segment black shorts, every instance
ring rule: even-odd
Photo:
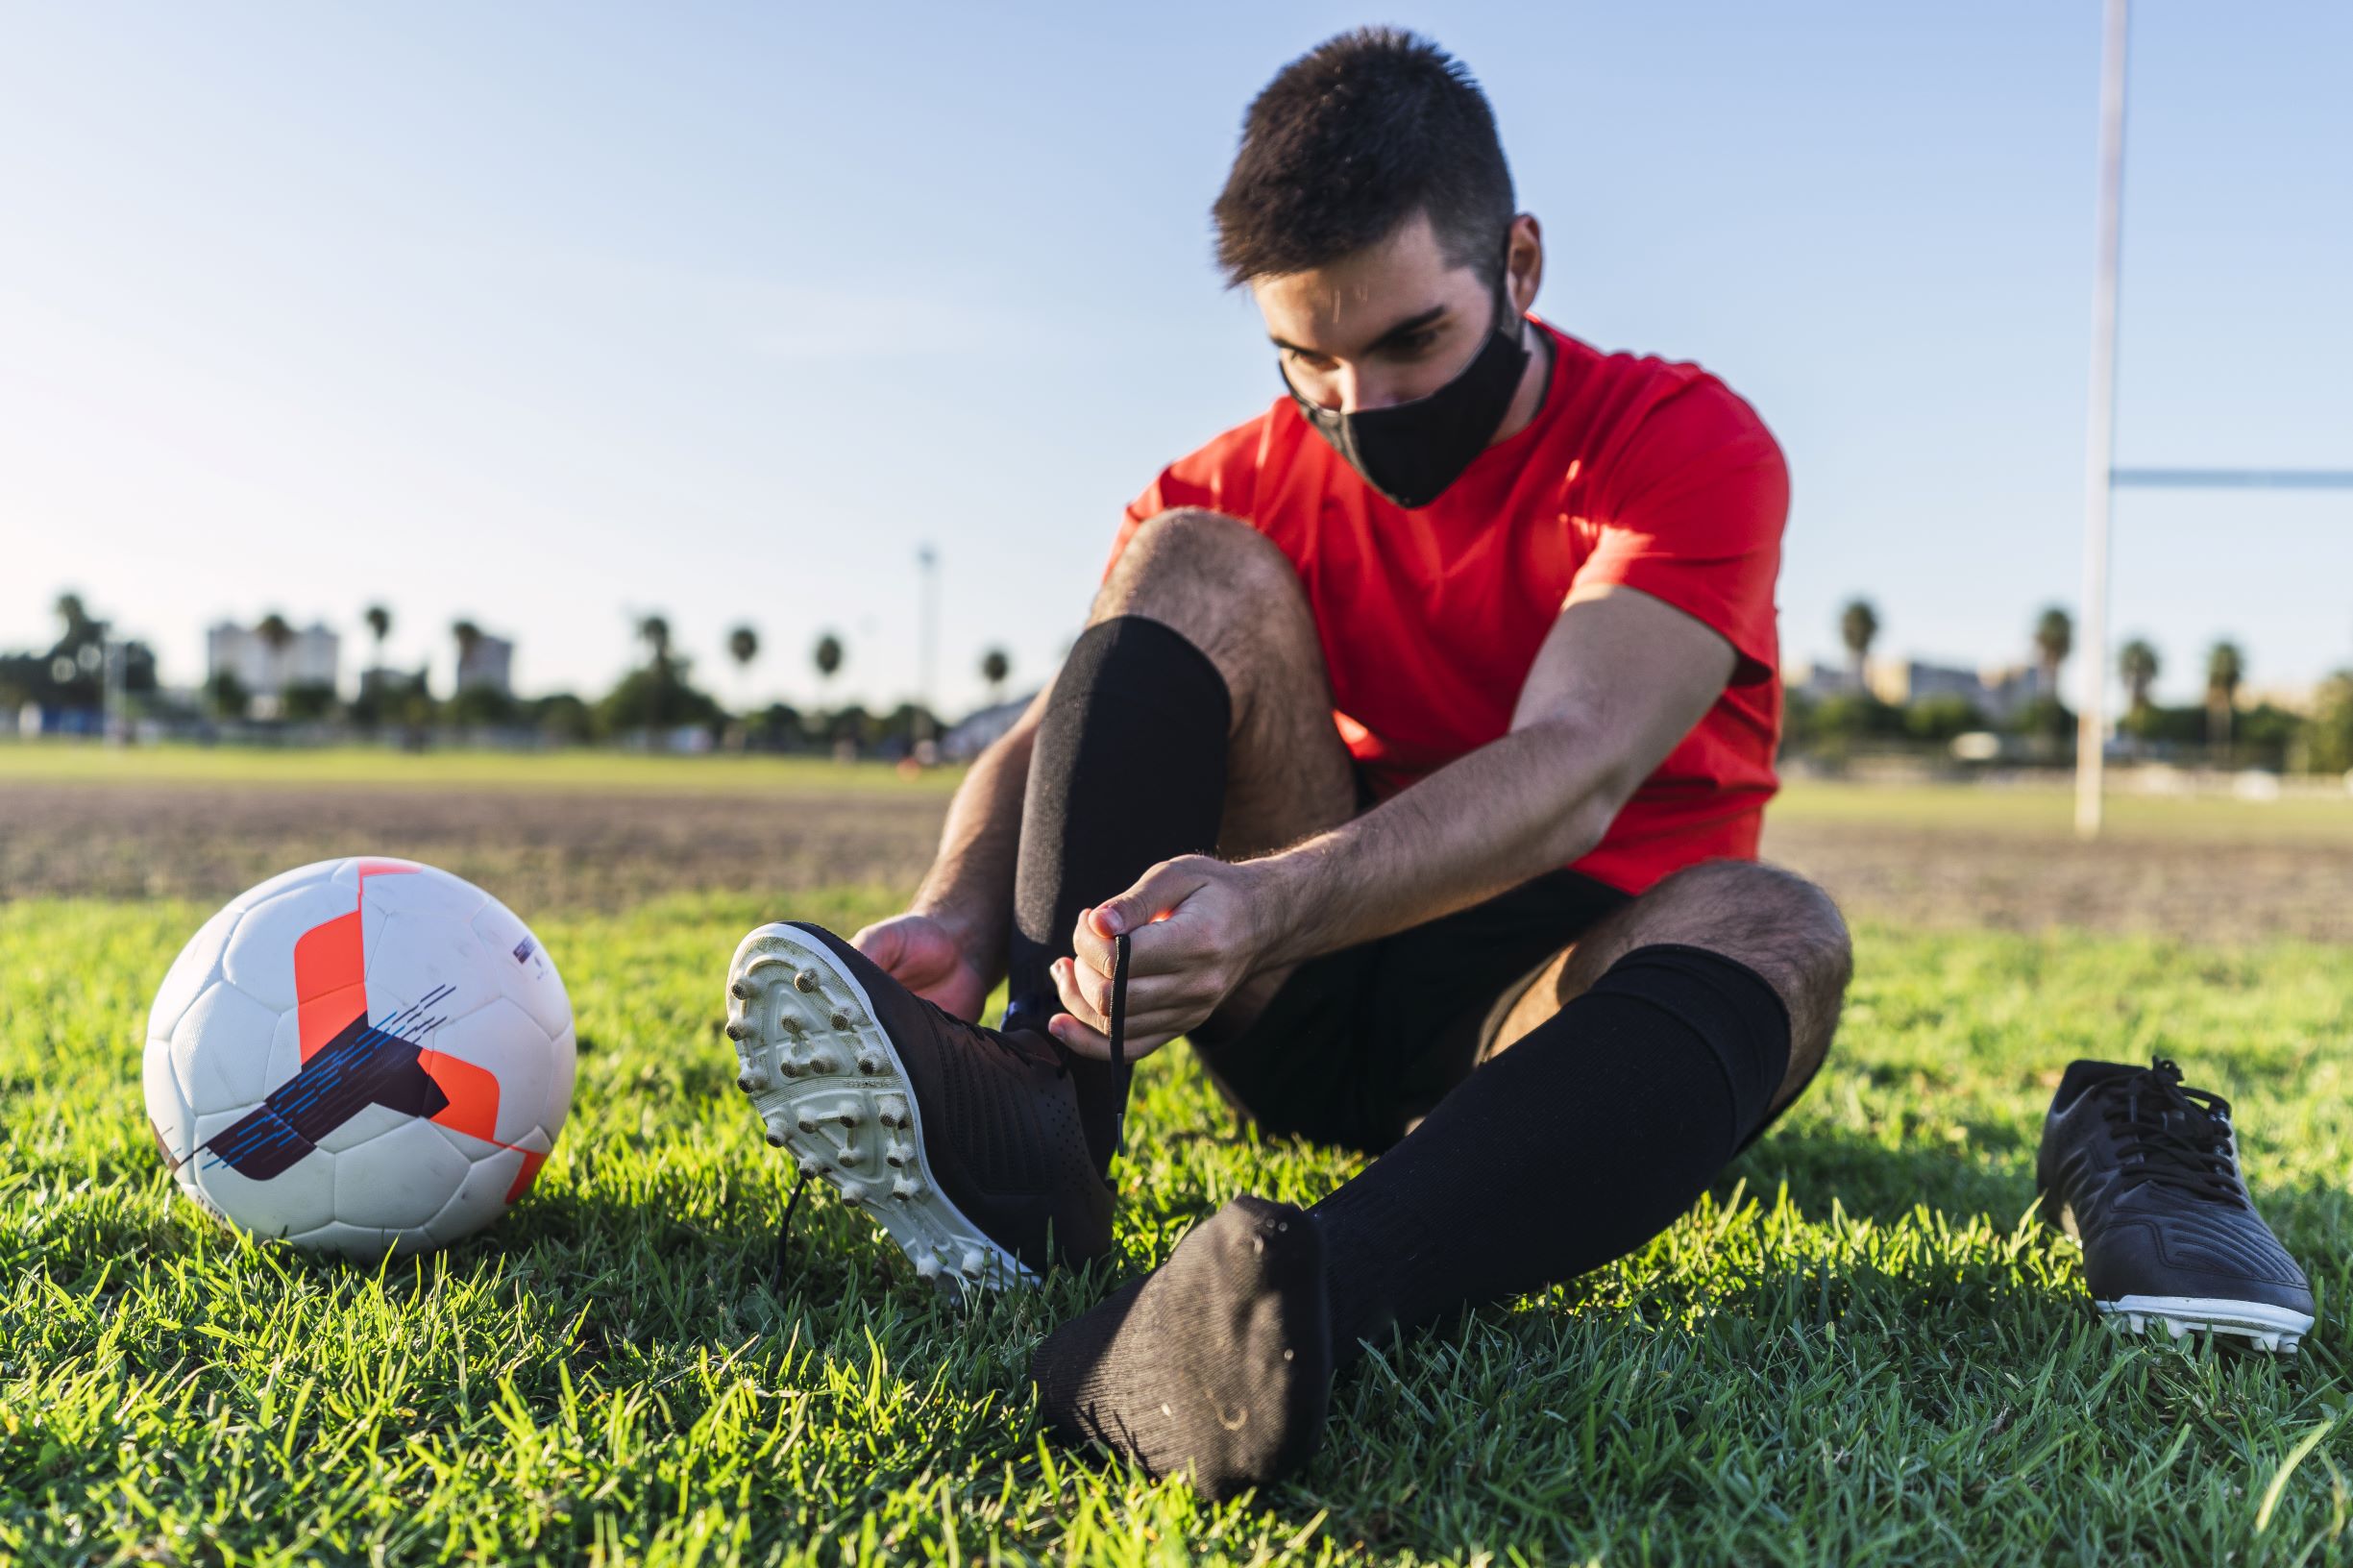
[[[1229,1103],[1267,1132],[1379,1153],[1401,1138],[1477,1066],[1490,1012],[1553,955],[1631,899],[1630,894],[1564,869],[1546,873],[1480,904],[1380,940],[1302,963],[1248,1028],[1221,1042],[1193,1035],[1194,1049]]]

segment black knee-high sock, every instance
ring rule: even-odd
[[[1352,1360],[1359,1345],[1571,1278],[1626,1254],[1664,1228],[1695,1200],[1763,1116],[1786,1068],[1791,1044],[1787,1010],[1770,984],[1741,963],[1699,948],[1661,944],[1633,949],[1558,1014],[1470,1075],[1412,1133],[1314,1209],[1325,1249],[1335,1365]]]
[[[1186,638],[1162,623],[1132,615],[1100,622],[1082,634],[1060,672],[1032,755],[1024,804],[1010,952],[1007,1026],[1041,1029],[1061,1006],[1049,972],[1055,961],[1073,954],[1072,935],[1080,911],[1121,894],[1156,863],[1186,853],[1213,853],[1223,812],[1232,700],[1214,663]],[[1108,1167],[1126,1093],[1126,1072],[1105,1064],[1072,1062],[1083,1124],[1098,1164]]]
[[[1696,948],[1656,944],[1629,953],[1583,995],[1458,1087],[1414,1132],[1307,1215],[1290,1206],[1241,1196],[1189,1234],[1164,1266],[1047,1335],[1032,1359],[1042,1415],[1065,1441],[1104,1443],[1161,1476],[1187,1474],[1213,1498],[1279,1479],[1313,1456],[1325,1417],[1332,1372],[1360,1354],[1360,1344],[1572,1277],[1628,1252],[1672,1221],[1703,1189],[1763,1114],[1787,1066],[1788,1017],[1773,989],[1746,966]]]

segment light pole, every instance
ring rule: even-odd
[[[917,559],[920,575],[918,708],[913,738],[919,746],[933,742],[932,697],[937,637],[938,607],[937,552],[929,543],[918,546]]]

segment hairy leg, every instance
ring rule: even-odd
[[[1229,861],[1265,854],[1345,821],[1357,813],[1353,764],[1332,721],[1333,699],[1320,643],[1307,598],[1287,558],[1265,536],[1231,518],[1198,508],[1162,512],[1142,525],[1096,597],[1090,625],[1121,616],[1141,616],[1170,627],[1206,654],[1225,680],[1232,705],[1224,813],[1216,851]],[[1204,1030],[1237,1033],[1258,1015],[1291,971],[1288,967],[1251,977]]]
[[[1292,567],[1276,545],[1246,525],[1212,511],[1178,508],[1142,524],[1095,599],[1089,624],[1137,614],[1170,626],[1209,656],[1226,681],[1233,707],[1226,804],[1218,852],[1230,860],[1262,854],[1336,824],[1356,814],[1352,764],[1333,723],[1331,689],[1311,611]]]
[[[1789,1012],[1791,1036],[1788,1067],[1772,1106],[1777,1111],[1799,1093],[1826,1057],[1851,972],[1851,947],[1845,922],[1826,893],[1791,872],[1752,862],[1726,860],[1690,867],[1672,874],[1554,957],[1507,1012],[1483,1059],[1491,1059],[1536,1029],[1589,988],[1627,953],[1649,944],[1694,946],[1736,960],[1766,979]]]

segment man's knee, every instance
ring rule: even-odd
[[[1236,519],[1202,508],[1174,508],[1155,515],[1140,524],[1097,596],[1091,618],[1096,622],[1119,615],[1141,615],[1169,625],[1213,655],[1247,637],[1313,630],[1305,596],[1291,563],[1269,538]]]
[[[1682,943],[1718,951],[1755,969],[1778,993],[1791,1014],[1792,1075],[1811,1071],[1826,1049],[1852,969],[1851,939],[1836,905],[1823,890],[1793,872],[1752,862],[1726,860],[1692,866],[1662,879],[1641,899],[1641,943]]]

